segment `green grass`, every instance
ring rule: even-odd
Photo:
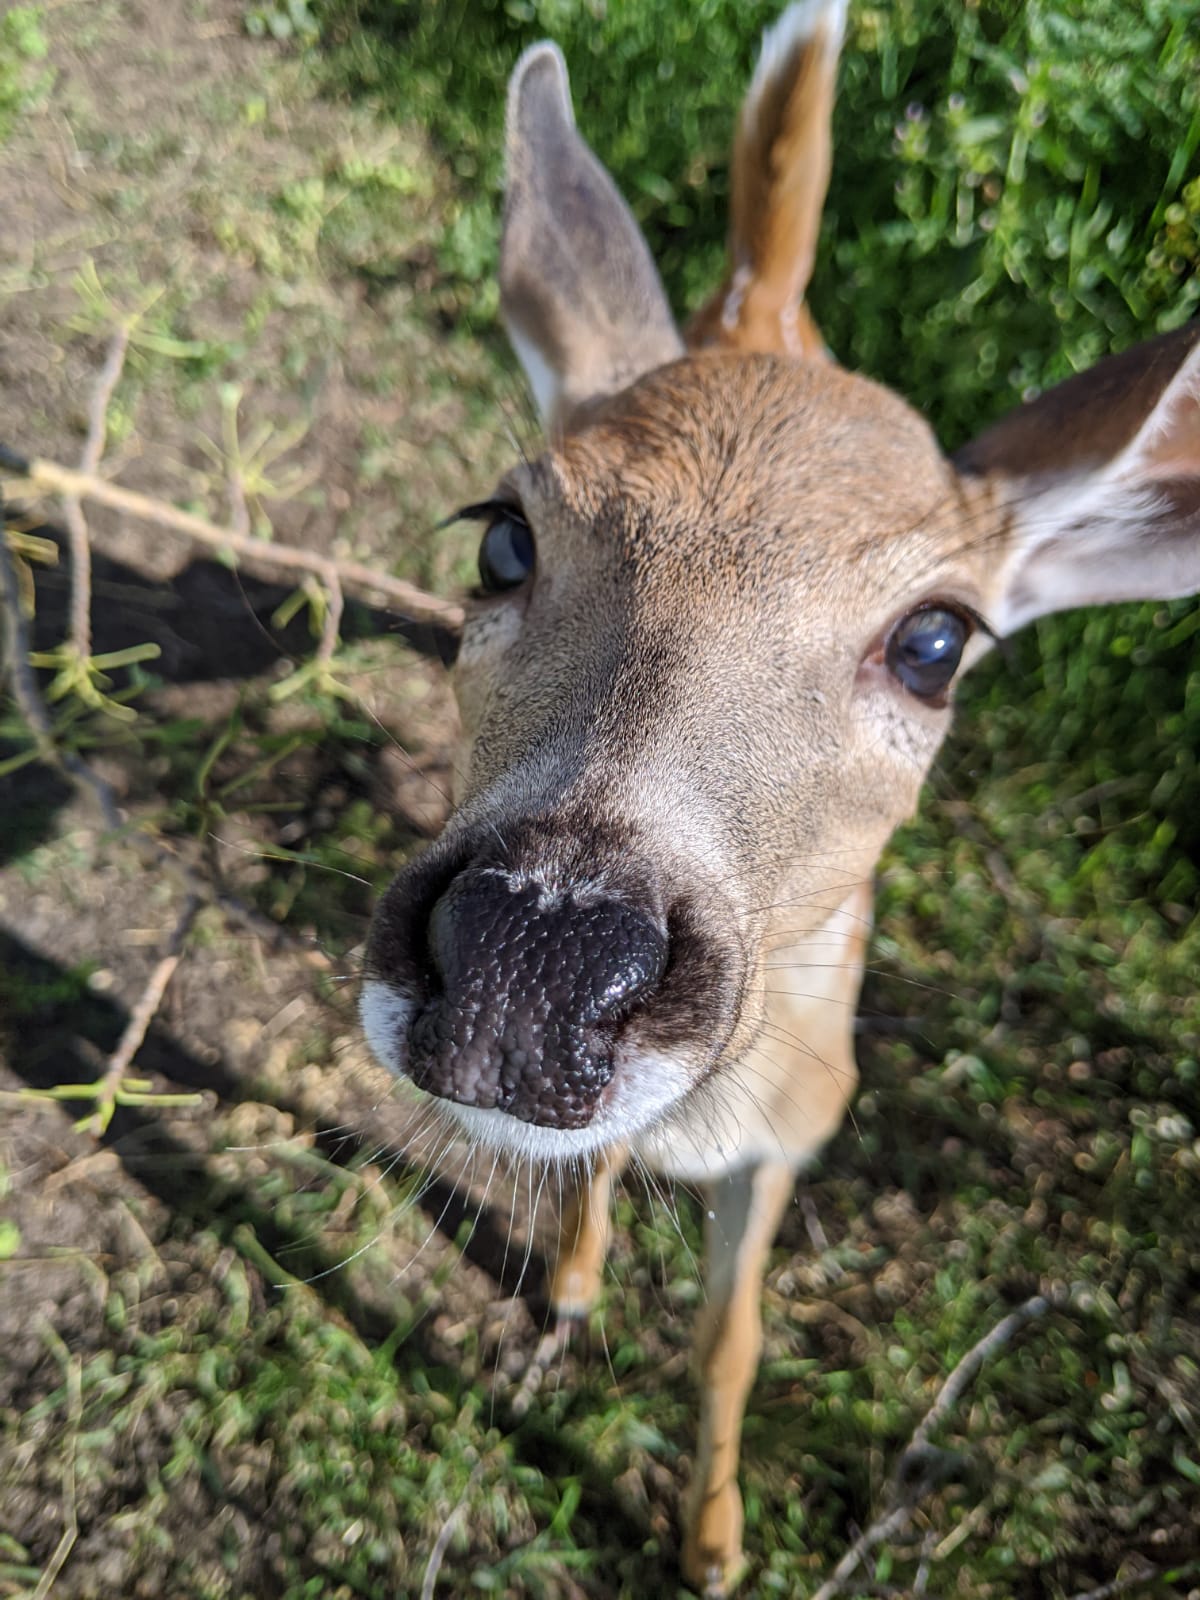
[[[48,51],[42,25],[42,7],[14,4],[0,19],[0,143],[5,138],[19,116],[43,99],[50,87],[51,75],[41,66]]]
[[[1199,53],[1192,0],[1135,7],[1121,0],[1085,5],[991,3],[968,7],[923,0],[893,8],[852,6],[835,123],[836,162],[811,305],[838,357],[901,389],[953,446],[1035,386],[1064,375],[1145,333],[1184,322],[1200,298]],[[417,6],[402,0],[327,0],[321,9],[344,80],[402,118],[417,116],[434,133],[465,190],[439,254],[464,312],[485,322],[497,309],[494,281],[504,80],[521,46],[549,33],[567,54],[581,127],[609,167],[641,220],[676,305],[694,309],[718,278],[727,216],[727,159],[734,112],[747,82],[761,29],[780,9],[772,4],[611,4],[602,10],[566,0],[503,6],[496,0]]]
[[[1196,762],[1200,739],[1195,604],[1173,603],[1049,620],[974,674],[921,812],[884,860],[866,1011],[901,1018],[907,1032],[863,1039],[864,1094],[808,1185],[829,1249],[789,1216],[767,1285],[766,1354],[744,1436],[750,1595],[809,1596],[886,1498],[896,1459],[952,1363],[1013,1304],[1047,1281],[1069,1286],[1069,1300],[994,1358],[935,1440],[944,1472],[907,1538],[889,1544],[852,1594],[911,1593],[924,1554],[931,1594],[1063,1600],[1152,1561],[1160,1573],[1128,1593],[1188,1595],[1200,1514],[1200,1145]],[[686,1358],[699,1291],[697,1207],[623,1197],[605,1296],[578,1353],[517,1424],[506,1389],[537,1328],[461,1250],[470,1225],[421,1247],[443,1202],[308,1137],[308,1090],[337,1046],[324,1031],[276,1057],[195,1124],[152,1123],[139,1175],[170,1219],[117,1197],[153,1235],[153,1251],[68,1266],[91,1298],[64,1351],[48,1333],[0,1406],[0,1489],[59,1504],[74,1460],[81,1532],[57,1591],[82,1596],[126,1588],[216,1599],[418,1596],[438,1536],[451,1521],[437,1593],[612,1597],[678,1594],[674,1526],[696,1411]],[[503,80],[522,44],[551,32],[570,61],[581,124],[635,206],[681,311],[699,302],[719,271],[729,133],[767,4],[396,3],[329,0],[313,7],[321,48],[301,61],[264,54],[191,113],[217,153],[191,167],[193,129],[116,126],[112,107],[69,108],[80,150],[124,174],[117,229],[96,230],[99,279],[123,306],[160,287],[151,332],[120,390],[116,444],[136,442],[154,414],[177,418],[183,445],[220,438],[223,384],[242,384],[257,417],[319,435],[322,374],[346,362],[355,399],[353,481],[337,529],[348,550],[449,590],[466,575],[470,550],[432,528],[505,459],[512,392],[496,322],[495,256]],[[1029,391],[1192,314],[1200,296],[1200,18],[1184,3],[854,5],[837,115],[835,172],[812,305],[838,357],[900,388],[954,446]],[[242,887],[265,910],[341,949],[359,936],[374,885],[414,843],[387,815],[372,779],[386,736],[357,710],[315,690],[280,704],[262,677],[233,709],[157,712],[148,676],[132,733],[71,725],[134,775],[136,800],[163,831],[199,840],[230,825],[283,855]],[[86,853],[71,832],[42,843],[39,792],[8,881],[50,897],[81,881]],[[6,1031],[89,1002],[85,963],[0,981]],[[0,125],[34,114],[42,22],[26,12],[0,36]],[[139,230],[161,173],[178,172],[204,256],[156,254]],[[390,641],[349,645],[344,669],[409,714],[426,687]],[[45,1570],[59,1522],[32,1538],[0,1531],[0,1593],[28,1592]],[[54,301],[56,337],[69,352],[97,332],[94,293]],[[253,28],[308,39],[310,7],[250,7]],[[206,456],[189,493],[219,514],[222,472]],[[327,511],[322,482],[293,508]]]

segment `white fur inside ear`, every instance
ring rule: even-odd
[[[509,340],[528,381],[543,425],[548,425],[553,415],[561,390],[560,379],[536,345],[509,323],[506,330]]]
[[[1200,467],[1200,347],[1184,364],[1174,382],[1130,451],[1146,477],[1164,479],[1196,475]]]
[[[985,560],[992,556],[985,610],[1005,634],[1042,615],[1070,608],[1127,601],[1173,599],[1200,592],[1200,342],[1195,325],[1185,325],[1076,377],[997,424],[958,456],[969,476],[991,477],[998,525],[979,549]]]
[[[1200,590],[1200,540],[1172,520],[1170,500],[1159,485],[1169,475],[1154,463],[1154,436],[1142,436],[1108,467],[1093,473],[1018,488],[1011,553],[1000,574],[997,596],[989,608],[998,632],[1005,636],[1037,617],[1066,609],[1131,600],[1176,598]]]

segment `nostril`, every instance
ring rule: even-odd
[[[638,1002],[657,990],[667,968],[668,946],[666,935],[642,914],[630,911],[617,930],[617,936],[607,948],[590,953],[597,962],[600,984],[595,1000],[595,1021],[612,1024],[623,1020],[636,1008]]]
[[[429,963],[429,976],[437,981],[430,985],[431,989],[444,988],[448,971],[452,973],[455,966],[455,950],[457,933],[454,896],[447,894],[440,898],[433,907],[429,917],[426,933],[426,946]]]

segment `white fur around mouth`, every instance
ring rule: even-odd
[[[455,1120],[467,1136],[516,1160],[532,1159],[568,1165],[617,1144],[630,1142],[657,1124],[687,1093],[693,1080],[683,1064],[672,1056],[646,1051],[619,1055],[611,1087],[591,1123],[580,1129],[551,1128],[523,1121],[499,1110],[465,1106],[434,1096],[425,1097]],[[403,1043],[416,1001],[380,979],[367,979],[360,998],[360,1015],[367,1041],[378,1060],[397,1076],[408,1078]]]
[[[406,1037],[409,1023],[416,1008],[416,1001],[395,987],[378,979],[365,979],[359,999],[360,1020],[368,1043],[379,1062],[398,1076],[407,1076],[403,1042]]]

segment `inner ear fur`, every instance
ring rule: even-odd
[[[1200,323],[1192,323],[1103,361],[1016,410],[955,455],[954,464],[962,476],[990,483],[1005,524],[1004,556],[995,569],[994,622],[1005,633],[1039,615],[1073,606],[1132,599],[1171,598],[1200,591]]]

